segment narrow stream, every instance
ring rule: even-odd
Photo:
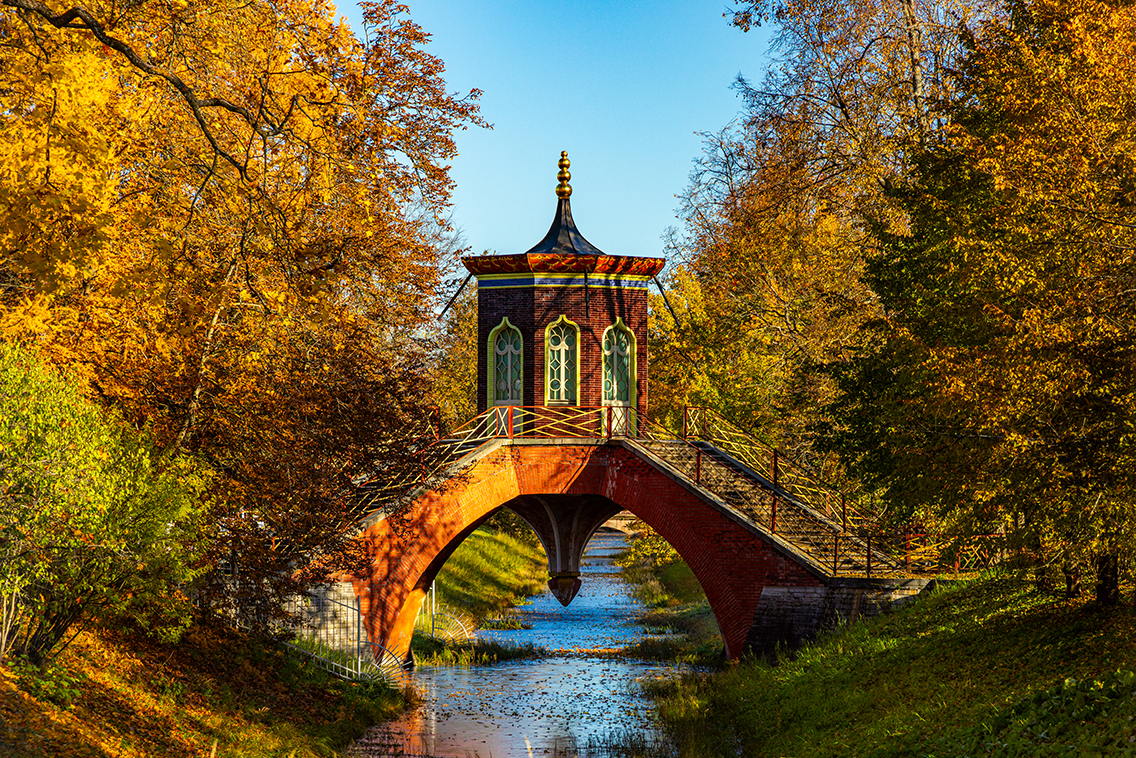
[[[522,609],[523,620],[533,627],[527,630],[487,630],[479,633],[483,638],[534,644],[555,651],[550,657],[471,667],[419,667],[413,678],[425,701],[421,708],[397,722],[377,726],[354,745],[352,755],[361,758],[410,754],[445,757],[512,758],[586,755],[589,743],[622,732],[642,733],[651,731],[651,705],[639,690],[637,679],[667,674],[672,666],[598,654],[600,650],[627,646],[643,636],[634,619],[643,608],[630,594],[613,561],[626,544],[622,534],[599,531],[589,543],[581,569],[583,584],[571,605],[565,609],[547,592]]]

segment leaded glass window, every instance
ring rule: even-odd
[[[621,320],[605,331],[603,341],[603,401],[605,405],[631,405],[634,381],[634,337]]]
[[[520,405],[522,401],[522,367],[523,343],[520,331],[504,319],[491,335],[493,376],[491,384],[493,405]]]
[[[577,398],[578,327],[562,316],[556,323],[548,327],[546,333],[546,403],[550,405],[562,404],[575,405]]]

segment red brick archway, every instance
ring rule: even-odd
[[[367,540],[372,559],[370,573],[356,580],[371,639],[401,657],[407,656],[415,619],[423,598],[438,571],[459,544],[501,505],[521,496],[566,495],[602,497],[638,516],[672,545],[692,569],[708,599],[722,633],[727,655],[735,659],[744,648],[764,587],[820,586],[825,583],[792,559],[773,540],[721,506],[707,502],[692,486],[632,442],[571,440],[568,444],[527,444],[520,440],[491,449],[457,476],[418,497],[410,507],[399,534],[392,533],[389,522],[382,518],[366,528],[361,538]]]

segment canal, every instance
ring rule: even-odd
[[[586,755],[606,738],[628,733],[648,735],[652,732],[651,705],[638,686],[639,679],[672,673],[673,666],[615,656],[609,651],[632,644],[644,636],[634,621],[643,608],[632,596],[613,561],[626,544],[622,534],[603,531],[592,537],[581,565],[582,587],[570,606],[564,609],[547,591],[521,610],[523,620],[532,629],[480,631],[481,638],[541,646],[553,652],[547,657],[471,667],[420,666],[414,673],[414,684],[423,696],[423,705],[397,722],[377,726],[354,745],[352,757],[375,758],[399,755],[494,758]]]

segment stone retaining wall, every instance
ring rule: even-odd
[[[772,653],[778,645],[793,647],[813,638],[823,629],[833,628],[840,623],[889,612],[913,601],[918,595],[931,589],[934,580],[918,578],[889,578],[875,579],[856,578],[852,579],[834,579],[824,586],[764,586],[746,643],[747,647],[761,653]]]

